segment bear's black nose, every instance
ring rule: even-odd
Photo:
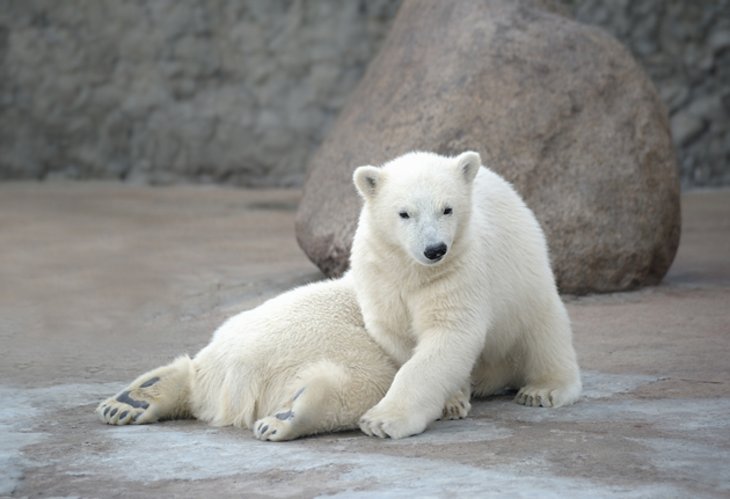
[[[444,243],[440,243],[429,246],[425,249],[424,254],[429,260],[436,261],[442,258],[446,254],[447,250],[447,245]]]

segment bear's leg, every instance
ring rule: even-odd
[[[120,393],[102,402],[96,409],[96,413],[103,422],[114,425],[139,424],[151,423],[164,419],[178,419],[191,417],[189,404],[191,379],[193,370],[191,359],[187,356],[183,356],[169,364],[148,372],[139,377]]]
[[[255,422],[253,428],[254,436],[260,440],[279,441],[290,440],[311,434],[355,428],[359,417],[370,405],[378,400],[376,396],[373,401],[357,394],[353,395],[350,377],[344,367],[329,361],[321,361],[306,368],[291,386],[289,397],[274,414],[262,418]]]
[[[522,376],[524,386],[518,392],[515,398],[516,403],[534,407],[558,407],[575,402],[579,397],[582,388],[576,356],[572,343],[572,336],[567,313],[556,314],[557,320],[547,321],[524,336],[523,348],[525,364]]]
[[[482,398],[504,393],[505,391],[514,387],[523,385],[522,381],[515,372],[514,368],[516,361],[510,357],[502,358],[487,357],[480,359],[472,374],[474,382],[473,392],[474,396]]]
[[[470,400],[471,396],[471,384],[470,382],[466,384],[450,398],[446,402],[440,419],[445,420],[453,420],[466,418],[471,408]]]

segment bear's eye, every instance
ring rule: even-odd
[[[406,211],[402,211],[398,213],[401,219],[409,219],[410,217],[410,216]]]
[[[453,211],[451,207],[447,207],[443,210],[443,214],[445,215],[449,215],[452,214],[452,210]]]

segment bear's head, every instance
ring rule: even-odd
[[[420,264],[430,266],[446,260],[454,245],[458,245],[461,234],[471,215],[471,198],[473,182],[481,165],[479,153],[468,151],[452,158],[424,152],[412,152],[391,161],[381,167],[363,166],[356,169],[353,176],[354,184],[365,202],[371,236],[401,249]]]

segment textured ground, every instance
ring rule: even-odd
[[[730,492],[730,325],[730,190],[685,194],[681,248],[670,274],[660,287],[629,293],[567,299],[584,374],[585,398],[573,407],[551,410],[524,408],[503,397],[475,402],[471,416],[463,421],[436,423],[426,434],[399,441],[381,441],[353,432],[279,444],[256,442],[248,432],[208,427],[193,420],[119,429],[100,424],[92,412],[96,404],[141,372],[204,345],[215,326],[227,316],[290,287],[321,277],[296,246],[292,229],[297,191],[249,191],[182,187],[159,189],[113,184],[8,184],[0,186],[0,497],[94,496],[295,497],[507,496],[576,497],[726,497]]]

